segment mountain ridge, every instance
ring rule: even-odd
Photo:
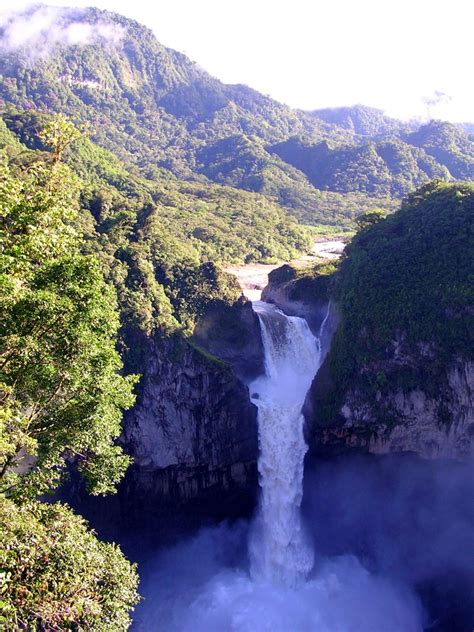
[[[388,117],[378,110],[362,106],[306,111],[292,109],[245,85],[225,85],[183,54],[161,45],[149,28],[118,14],[96,9],[52,9],[42,5],[12,17],[0,29],[4,52],[0,61],[0,97],[4,108],[29,109],[64,113],[90,125],[93,140],[114,153],[134,172],[153,179],[162,168],[182,180],[217,183],[262,194],[270,198],[303,223],[350,228],[355,215],[374,206],[390,209],[403,197],[429,179],[474,179],[474,142],[467,133],[451,124],[431,122],[418,127]],[[49,27],[37,34],[38,47],[47,40],[47,54],[32,58],[26,54],[28,40],[15,49],[4,46],[15,19],[34,20],[39,10],[49,21]],[[88,34],[88,39],[81,41],[71,39],[79,24]],[[68,37],[57,35],[58,25]]]

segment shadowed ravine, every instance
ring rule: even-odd
[[[273,306],[256,301],[254,308],[260,319],[265,356],[265,374],[251,383],[250,394],[258,409],[260,455],[258,464],[261,490],[259,507],[254,521],[203,529],[195,536],[162,553],[143,567],[145,604],[138,610],[134,630],[178,632],[259,632],[267,630],[274,632],[381,632],[417,632],[422,630],[420,605],[411,591],[384,578],[372,576],[353,555],[322,560],[316,553],[316,564],[312,545],[305,532],[300,510],[303,493],[304,456],[307,450],[303,435],[303,417],[301,410],[305,395],[321,362],[320,338],[313,335],[304,319],[287,316]],[[327,315],[320,327],[322,335]]]

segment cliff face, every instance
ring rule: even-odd
[[[193,342],[211,354],[219,358],[230,365],[239,379],[248,382],[264,372],[264,359],[263,348],[258,317],[252,308],[251,302],[243,297],[232,305],[226,305],[222,303],[216,303],[208,307],[206,312],[196,325],[193,335]]]
[[[467,459],[473,454],[474,426],[474,347],[473,342],[474,320],[473,251],[474,189],[471,183],[452,185],[435,181],[418,190],[404,202],[400,210],[384,219],[369,214],[361,218],[360,229],[346,249],[332,284],[333,296],[341,317],[327,358],[312,386],[305,405],[308,439],[314,451],[354,447],[378,453],[409,451],[427,458]]]
[[[329,282],[328,268],[332,270],[332,264],[322,264],[320,273],[316,274],[306,273],[286,264],[268,274],[268,285],[262,290],[262,300],[275,305],[288,315],[305,318],[313,332],[317,333],[328,311],[329,294],[328,290]],[[336,326],[337,316],[333,309],[332,327]]]
[[[377,454],[384,454],[396,452],[411,452],[428,459],[444,458],[462,460],[470,458],[474,453],[474,362],[458,358],[446,367],[442,381],[443,387],[437,392],[424,387],[402,388],[395,378],[392,388],[390,384],[390,375],[399,374],[400,364],[395,360],[386,363],[384,368],[388,383],[370,392],[360,387],[348,388],[339,402],[335,413],[328,424],[324,409],[333,388],[326,363],[314,381],[305,404],[305,414],[307,422],[307,438],[312,452],[317,454],[343,452],[354,449]],[[415,357],[404,358],[416,370],[419,366],[423,376],[422,363],[417,365]],[[376,371],[381,367],[367,367],[366,371]]]
[[[182,340],[174,339],[160,341],[148,339],[142,357],[140,392],[135,407],[126,415],[122,440],[125,449],[134,459],[121,490],[121,496],[126,507],[140,508],[139,514],[160,514],[168,508],[174,509],[198,503],[204,515],[221,511],[226,514],[239,513],[253,503],[257,486],[256,462],[258,451],[258,439],[256,409],[250,402],[247,387],[237,379],[229,365]]]

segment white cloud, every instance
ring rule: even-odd
[[[153,29],[159,41],[165,45],[184,52],[212,74],[228,83],[245,83],[292,106],[311,109],[360,103],[384,109],[392,115],[401,117],[426,116],[427,108],[424,98],[438,91],[452,96],[450,103],[441,103],[432,108],[432,115],[454,121],[474,120],[474,84],[470,81],[472,61],[472,26],[474,18],[474,3],[463,0],[452,0],[448,3],[429,0],[331,0],[100,0],[50,0],[56,5],[95,6],[114,11],[135,19]],[[17,8],[26,5],[29,0],[0,0],[1,6]]]
[[[81,20],[81,11],[64,8],[44,6],[37,6],[21,13],[10,11],[3,11],[0,15],[0,27],[3,32],[0,41],[0,48],[4,51],[24,50],[31,57],[39,57],[49,54],[57,45],[84,45],[96,42],[106,43],[110,45],[117,45],[123,37],[124,31],[123,27],[103,21],[99,21],[93,24]]]

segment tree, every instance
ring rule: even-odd
[[[96,258],[79,253],[80,236],[73,225],[77,212],[77,182],[67,167],[54,160],[34,162],[24,169],[13,169],[4,161],[0,166],[0,310],[2,317],[0,328],[0,490],[11,496],[49,492],[60,482],[69,459],[74,459],[88,480],[92,493],[105,493],[112,490],[130,461],[113,442],[120,432],[121,411],[133,404],[132,389],[134,377],[121,377],[122,364],[114,346],[119,325],[114,291],[105,283]],[[53,126],[56,151],[64,145]]]
[[[360,230],[364,230],[374,225],[387,217],[387,212],[382,209],[372,209],[356,217],[355,221],[359,229]]]
[[[58,504],[49,504],[33,501],[19,505],[0,496],[0,530],[2,545],[0,549],[0,578],[2,583],[0,605],[0,625],[5,630],[87,630],[99,632],[124,632],[130,625],[129,612],[137,602],[137,580],[136,567],[129,564],[116,545],[99,541],[82,518],[73,514],[68,507]]]
[[[39,134],[39,138],[46,146],[50,148],[54,164],[60,161],[65,150],[69,146],[75,141],[81,138],[82,134],[70,120],[63,115],[57,115],[50,119],[43,129]]]

